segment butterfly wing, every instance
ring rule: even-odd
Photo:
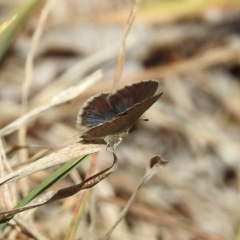
[[[128,131],[133,125],[145,111],[146,111],[160,98],[163,93],[161,93],[156,95],[155,95],[147,99],[140,103],[135,104],[133,107],[128,109],[125,114],[128,116]]]
[[[87,140],[92,139],[102,138],[113,135],[120,135],[123,133],[127,133],[128,131],[141,115],[157,101],[162,94],[163,93],[156,95],[151,97],[140,103],[138,103],[133,106],[124,112],[120,115],[119,115],[111,121],[108,121],[102,124],[97,126],[90,129],[84,134],[83,133],[82,138]]]
[[[106,121],[110,121],[118,114],[112,110],[107,100],[108,95],[109,97],[109,92],[104,92],[106,93],[101,93],[96,95],[92,97],[84,104],[77,117],[77,121],[76,126],[77,124],[77,129],[79,129],[81,133],[85,132],[90,128],[95,127],[106,122]]]
[[[108,136],[115,135],[119,135],[125,131],[123,130],[128,123],[128,116],[126,115],[122,115],[124,116],[117,117],[111,121],[109,121],[97,126],[90,129],[81,136],[82,139],[87,140],[95,139],[104,138]]]
[[[140,103],[149,98],[153,96],[156,92],[158,88],[158,81],[154,80],[147,80],[149,81],[144,81],[128,86],[125,87],[106,97],[108,98],[109,104],[113,110],[113,111],[118,113],[118,115],[123,113],[128,109],[132,107],[136,104]]]

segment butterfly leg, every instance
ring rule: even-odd
[[[105,140],[107,143],[107,147],[106,149],[110,148],[114,150],[115,152],[116,147],[121,143],[122,139],[120,136],[112,136],[109,138],[105,139]]]

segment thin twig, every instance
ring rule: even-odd
[[[56,0],[48,0],[41,13],[36,29],[33,36],[29,53],[27,57],[25,71],[25,77],[22,88],[22,114],[25,114],[27,110],[28,99],[29,93],[30,88],[33,75],[33,62],[35,53],[37,49],[40,38],[49,13],[51,8]],[[26,125],[22,125],[18,132],[19,145],[25,145],[27,144],[26,139],[26,135],[27,127]],[[28,153],[27,149],[21,149],[19,152],[20,162],[27,162],[29,157],[28,158]],[[29,192],[28,183],[26,179],[19,185],[23,186],[21,188],[22,191],[25,196]]]
[[[150,161],[150,166],[146,168],[145,174],[144,175],[141,179],[139,184],[135,192],[134,192],[122,211],[119,215],[113,226],[111,228],[106,235],[106,240],[109,240],[113,231],[120,222],[124,217],[130,208],[136,198],[136,197],[138,193],[146,182],[151,178],[158,172],[159,168],[164,166],[169,162],[158,156],[154,156]]]

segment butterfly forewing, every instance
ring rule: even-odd
[[[158,81],[154,80],[150,80],[148,81],[143,81],[139,83],[133,84],[132,87],[132,94],[134,94],[135,104],[138,103],[139,103],[147,99],[148,98],[152,97],[156,92],[158,88]]]
[[[126,113],[128,117],[128,124],[129,128],[127,129],[130,129],[134,123],[138,120],[141,115],[147,110],[159,99],[162,94],[163,93],[161,93],[147,99],[141,103],[135,105],[131,108],[126,111]]]
[[[158,87],[158,81],[154,80],[149,80],[151,81],[143,81],[139,83],[134,84],[130,86],[127,86],[110,95],[107,97],[110,104],[113,110],[119,114],[121,114],[125,111],[133,106],[138,103],[140,103],[146,99],[154,95]]]
[[[120,132],[121,134],[127,131],[128,122],[128,117],[127,115],[123,115],[125,116],[117,117],[113,120],[100,125],[90,129],[83,135],[82,134],[82,138],[86,140],[102,138],[107,137],[105,136],[118,135]]]

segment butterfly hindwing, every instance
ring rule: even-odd
[[[109,93],[102,93],[94,96],[87,101],[84,105],[82,109],[79,113],[77,119],[77,126],[82,126],[86,127],[91,128],[104,123],[105,122],[113,119],[117,114],[118,113],[113,112],[107,100],[107,98],[109,95]]]

